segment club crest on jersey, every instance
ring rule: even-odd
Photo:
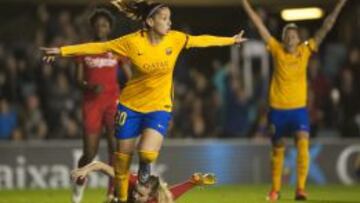
[[[172,47],[168,47],[165,52],[166,52],[166,55],[171,55],[172,53]]]

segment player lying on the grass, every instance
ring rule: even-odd
[[[129,196],[128,203],[171,203],[178,198],[183,194],[191,189],[196,186],[212,185],[216,183],[216,179],[214,174],[194,173],[189,180],[179,184],[172,186],[168,188],[166,183],[156,176],[152,175],[145,184],[138,184],[137,178],[137,174],[131,174],[129,180],[129,191],[128,189]],[[95,161],[85,166],[71,171],[71,176],[72,180],[85,179],[89,173],[95,171],[100,171],[111,177],[115,177],[114,168],[107,164],[97,161]]]

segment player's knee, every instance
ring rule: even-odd
[[[130,166],[130,165],[132,158],[132,154],[123,153],[119,152],[115,152],[113,156],[113,158],[115,174],[122,174],[127,173]]]
[[[309,133],[304,131],[299,131],[301,132],[297,132],[295,136],[296,137],[296,141],[303,139],[309,139]]]
[[[157,151],[153,151],[139,150],[138,155],[139,153],[139,157],[142,162],[149,163],[153,163],[157,158],[159,153]]]
[[[281,148],[285,147],[285,141],[282,139],[273,139],[272,142],[272,146],[275,148]]]
[[[117,140],[116,143],[116,148],[118,153],[129,154],[133,154],[135,148],[136,142],[136,140],[134,139],[129,141],[125,140]]]

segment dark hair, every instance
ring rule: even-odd
[[[121,12],[125,13],[127,17],[131,18],[133,20],[139,21],[143,21],[143,22],[148,18],[153,16],[160,8],[167,7],[167,5],[160,3],[150,2],[143,0],[112,0],[111,3],[118,8]]]
[[[94,26],[97,19],[101,17],[102,17],[106,18],[109,22],[110,26],[112,27],[114,22],[114,18],[112,14],[109,12],[111,11],[109,11],[104,8],[96,8],[92,14],[91,14],[89,19],[91,27],[92,26]]]

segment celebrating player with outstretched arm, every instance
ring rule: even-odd
[[[312,53],[317,51],[319,46],[328,32],[331,30],[342,8],[347,0],[339,0],[334,10],[325,20],[322,27],[316,33],[314,37],[304,42],[300,42],[298,28],[295,24],[291,23],[285,26],[282,33],[282,42],[277,41],[269,32],[259,17],[252,8],[247,0],[242,0],[243,6],[246,12],[257,28],[262,38],[266,43],[271,54],[274,60],[274,70],[271,81],[269,96],[270,111],[268,116],[272,138],[272,155],[271,159],[272,167],[272,188],[268,196],[269,200],[278,200],[281,184],[281,179],[284,157],[285,147],[281,137],[285,134],[295,134],[296,144],[298,152],[297,163],[297,182],[295,200],[304,200],[308,197],[305,192],[305,188],[309,165],[309,122],[308,113],[306,108],[307,96],[307,69],[308,61]]]
[[[133,76],[120,95],[116,123],[117,152],[115,154],[115,181],[119,190],[118,198],[122,202],[126,202],[128,198],[128,178],[130,165],[137,138],[140,138],[137,147],[140,163],[138,175],[140,183],[146,183],[150,174],[150,164],[156,161],[171,118],[173,82],[172,82],[175,63],[181,50],[196,47],[227,46],[241,43],[245,41],[242,32],[232,37],[219,37],[207,35],[192,36],[182,32],[171,30],[171,9],[165,4],[138,0],[134,1],[117,0],[112,2],[118,9],[132,19],[141,21],[144,25],[143,29],[111,41],[76,45],[57,48],[42,48],[47,56],[59,55],[64,57],[99,54],[109,52],[129,58],[133,66]]]

